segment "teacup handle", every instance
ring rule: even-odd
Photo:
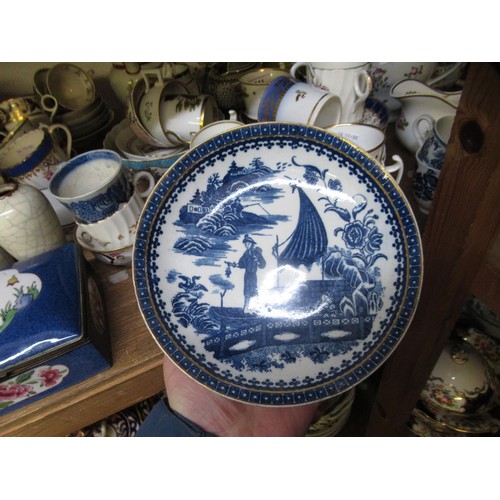
[[[429,136],[429,134],[433,129],[435,125],[435,120],[430,116],[425,114],[420,116],[414,121],[413,126],[413,132],[416,138],[419,147],[421,147],[426,140]],[[424,121],[427,125],[426,130],[422,131],[421,125]]]
[[[371,92],[372,88],[372,80],[369,74],[366,70],[361,70],[356,76],[354,83],[354,87],[356,95],[359,99],[364,101],[368,97]]]
[[[290,71],[290,75],[295,79],[300,81],[304,81],[302,79],[297,76],[297,70],[302,67],[304,66],[310,69],[311,73],[312,74],[313,74],[312,70],[309,64],[305,62],[296,62],[291,66]]]
[[[39,127],[43,130],[45,130],[52,136],[54,136],[54,132],[59,129],[64,131],[66,138],[66,148],[65,152],[68,159],[71,157],[72,143],[72,136],[70,131],[65,125],[57,123],[50,125],[45,124],[41,123]]]
[[[40,100],[40,104],[43,110],[50,114],[49,118],[51,123],[52,123],[58,110],[58,103],[57,99],[53,96],[49,94],[46,94],[41,96]]]
[[[149,69],[141,70],[141,74],[145,82],[146,88],[145,87],[145,92],[150,91],[151,87],[150,77],[155,77],[156,79],[155,85],[158,84],[164,85],[164,80],[160,68],[155,68],[153,69]]]
[[[135,187],[141,179],[146,179],[148,183],[148,187],[142,191],[137,190],[137,192],[141,198],[146,198],[150,195],[154,188],[156,183],[154,176],[150,173],[145,171],[141,171],[134,174],[133,178]]]
[[[385,166],[385,169],[390,173],[392,173],[397,172],[396,177],[396,183],[399,184],[403,175],[404,169],[404,163],[402,159],[399,155],[394,155],[393,154],[392,159],[395,163],[394,164],[389,166]]]

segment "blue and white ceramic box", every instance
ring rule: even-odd
[[[70,243],[28,260],[22,261],[0,271],[0,415],[21,408],[57,391],[65,389],[111,367],[112,363],[111,347],[104,305],[100,288],[78,245]]]

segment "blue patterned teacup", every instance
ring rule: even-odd
[[[119,209],[121,205],[129,200],[133,193],[133,186],[129,180],[126,171],[122,166],[121,157],[114,151],[102,149],[83,153],[69,160],[52,178],[49,185],[49,189],[52,195],[74,214],[77,219],[86,222],[95,222],[110,216]]]

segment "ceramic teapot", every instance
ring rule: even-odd
[[[401,109],[399,117],[396,123],[395,132],[397,138],[410,152],[415,153],[419,147],[418,137],[424,137],[432,131],[429,124],[446,115],[455,115],[461,97],[462,91],[448,92],[436,90],[424,83],[413,79],[406,79],[397,83],[391,88],[390,95],[401,103]],[[425,116],[429,119],[422,120],[421,116]]]

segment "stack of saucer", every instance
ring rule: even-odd
[[[50,68],[43,68],[35,73],[33,88],[43,110],[50,114],[50,120],[54,123],[59,123],[67,126],[71,133],[73,140],[73,147],[77,154],[100,146],[105,135],[114,124],[114,113],[97,92],[91,74],[73,64],[67,63],[59,63]]]

